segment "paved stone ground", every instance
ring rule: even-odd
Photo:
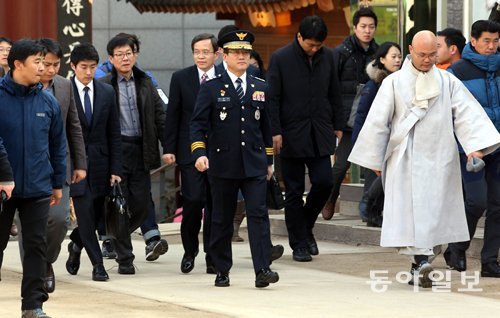
[[[451,291],[439,293],[430,289],[414,291],[411,286],[395,281],[397,272],[409,270],[410,262],[409,257],[398,255],[394,250],[364,245],[355,246],[324,241],[319,242],[320,255],[309,263],[294,262],[285,237],[275,235],[272,242],[283,244],[286,248],[284,256],[271,266],[280,273],[280,282],[262,290],[254,288],[254,276],[247,242],[233,244],[234,264],[231,274],[231,288],[217,288],[213,286],[214,275],[206,275],[203,257],[198,257],[195,269],[188,275],[180,274],[179,265],[183,253],[177,224],[161,224],[160,229],[171,245],[168,253],[155,262],[149,263],[144,260],[144,245],[141,238],[136,236],[133,241],[136,257],[137,274],[132,276],[118,275],[115,261],[106,260],[105,265],[111,278],[109,282],[92,282],[91,277],[91,267],[86,255],[82,254],[82,266],[77,276],[72,276],[67,273],[64,265],[67,258],[66,241],[59,259],[54,266],[57,279],[57,288],[43,308],[50,316],[59,318],[90,317],[257,317],[396,317],[492,316],[498,313],[500,296],[500,279],[480,278],[477,287],[483,290],[479,292],[457,290],[466,286],[461,283],[460,273],[451,272]],[[17,242],[11,241],[6,249],[0,285],[0,317],[20,317],[20,267]],[[386,292],[376,293],[370,289],[370,270],[387,270],[387,277],[392,280]],[[469,276],[480,268],[478,259],[468,258]],[[434,264],[436,270],[446,273],[443,257],[438,257]]]

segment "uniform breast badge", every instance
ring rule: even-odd
[[[221,121],[224,121],[225,120],[227,116],[226,107],[222,107],[224,108],[221,111],[219,116],[220,116]]]
[[[255,112],[255,118],[256,120],[260,120],[260,111],[258,108]]]
[[[225,96],[225,90],[220,90],[220,94],[221,96]]]

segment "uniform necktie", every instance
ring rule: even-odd
[[[203,73],[201,77],[201,79],[200,84],[204,84],[206,81],[208,77],[207,73]]]
[[[85,116],[87,120],[88,125],[90,126],[92,122],[92,111],[90,97],[88,93],[88,92],[90,88],[88,87],[84,87],[84,106]]]
[[[243,103],[244,92],[242,86],[242,82],[241,78],[237,78],[236,81],[237,85],[236,87],[236,91],[240,100],[241,103]]]

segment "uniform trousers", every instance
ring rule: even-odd
[[[271,244],[269,219],[266,201],[267,182],[266,175],[261,176],[239,179],[228,179],[209,176],[210,185],[212,197],[212,214],[210,238],[210,255],[217,271],[221,273],[229,273],[233,263],[232,258],[231,240],[233,235],[233,221],[236,209],[238,190],[242,191],[246,206],[247,223],[249,240],[252,259],[255,272],[256,273],[263,269],[268,269],[270,261],[271,251],[269,247]]]
[[[313,238],[313,231],[314,225],[319,214],[324,205],[327,201],[332,187],[332,180],[330,156],[306,158],[291,158],[281,156],[281,162],[283,178],[285,183],[285,217],[289,238],[290,247],[294,250],[301,248],[307,248],[307,239]],[[304,204],[303,197],[305,189],[305,168],[307,165],[311,187]]]
[[[46,243],[46,234],[48,214],[50,202],[50,197],[42,197],[40,198],[12,198],[4,203],[3,210],[0,216],[0,246],[1,250],[0,259],[0,269],[3,261],[3,253],[9,240],[10,230],[16,209],[19,211],[19,216],[24,232],[23,248],[25,253],[22,264],[23,268],[23,275],[21,288],[22,304],[22,310],[28,310],[42,307],[42,304],[48,299],[48,295],[43,287],[43,279],[45,275],[47,262],[46,255],[47,246]]]
[[[500,245],[500,150],[494,153],[486,156],[483,159],[486,165],[482,170],[476,173],[466,171],[467,156],[461,152],[460,158],[465,199],[465,207],[468,227],[471,240],[475,233],[479,219],[486,212],[483,246],[481,253],[481,260],[482,264],[486,264],[496,262],[498,258]],[[470,240],[465,242],[453,243],[449,244],[449,248],[452,252],[457,251],[465,252],[470,245]]]
[[[203,229],[204,250],[207,252],[209,239],[210,227],[210,208],[207,208],[207,198],[210,198],[208,183],[206,173],[201,173],[195,168],[193,164],[184,164],[179,166],[181,175],[181,189],[183,200],[183,207],[181,229],[181,237],[185,255],[193,257],[198,253],[199,247],[199,241],[198,237],[201,227],[203,217]],[[204,219],[203,210],[205,208],[204,214]]]

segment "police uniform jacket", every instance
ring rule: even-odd
[[[191,148],[194,162],[201,156],[207,156],[209,160],[208,175],[221,178],[236,179],[267,175],[267,166],[272,164],[272,140],[267,105],[267,86],[264,80],[246,74],[247,85],[243,105],[239,100],[236,90],[228,74],[225,72],[217,77],[205,83],[200,88],[190,126],[192,143]]]

